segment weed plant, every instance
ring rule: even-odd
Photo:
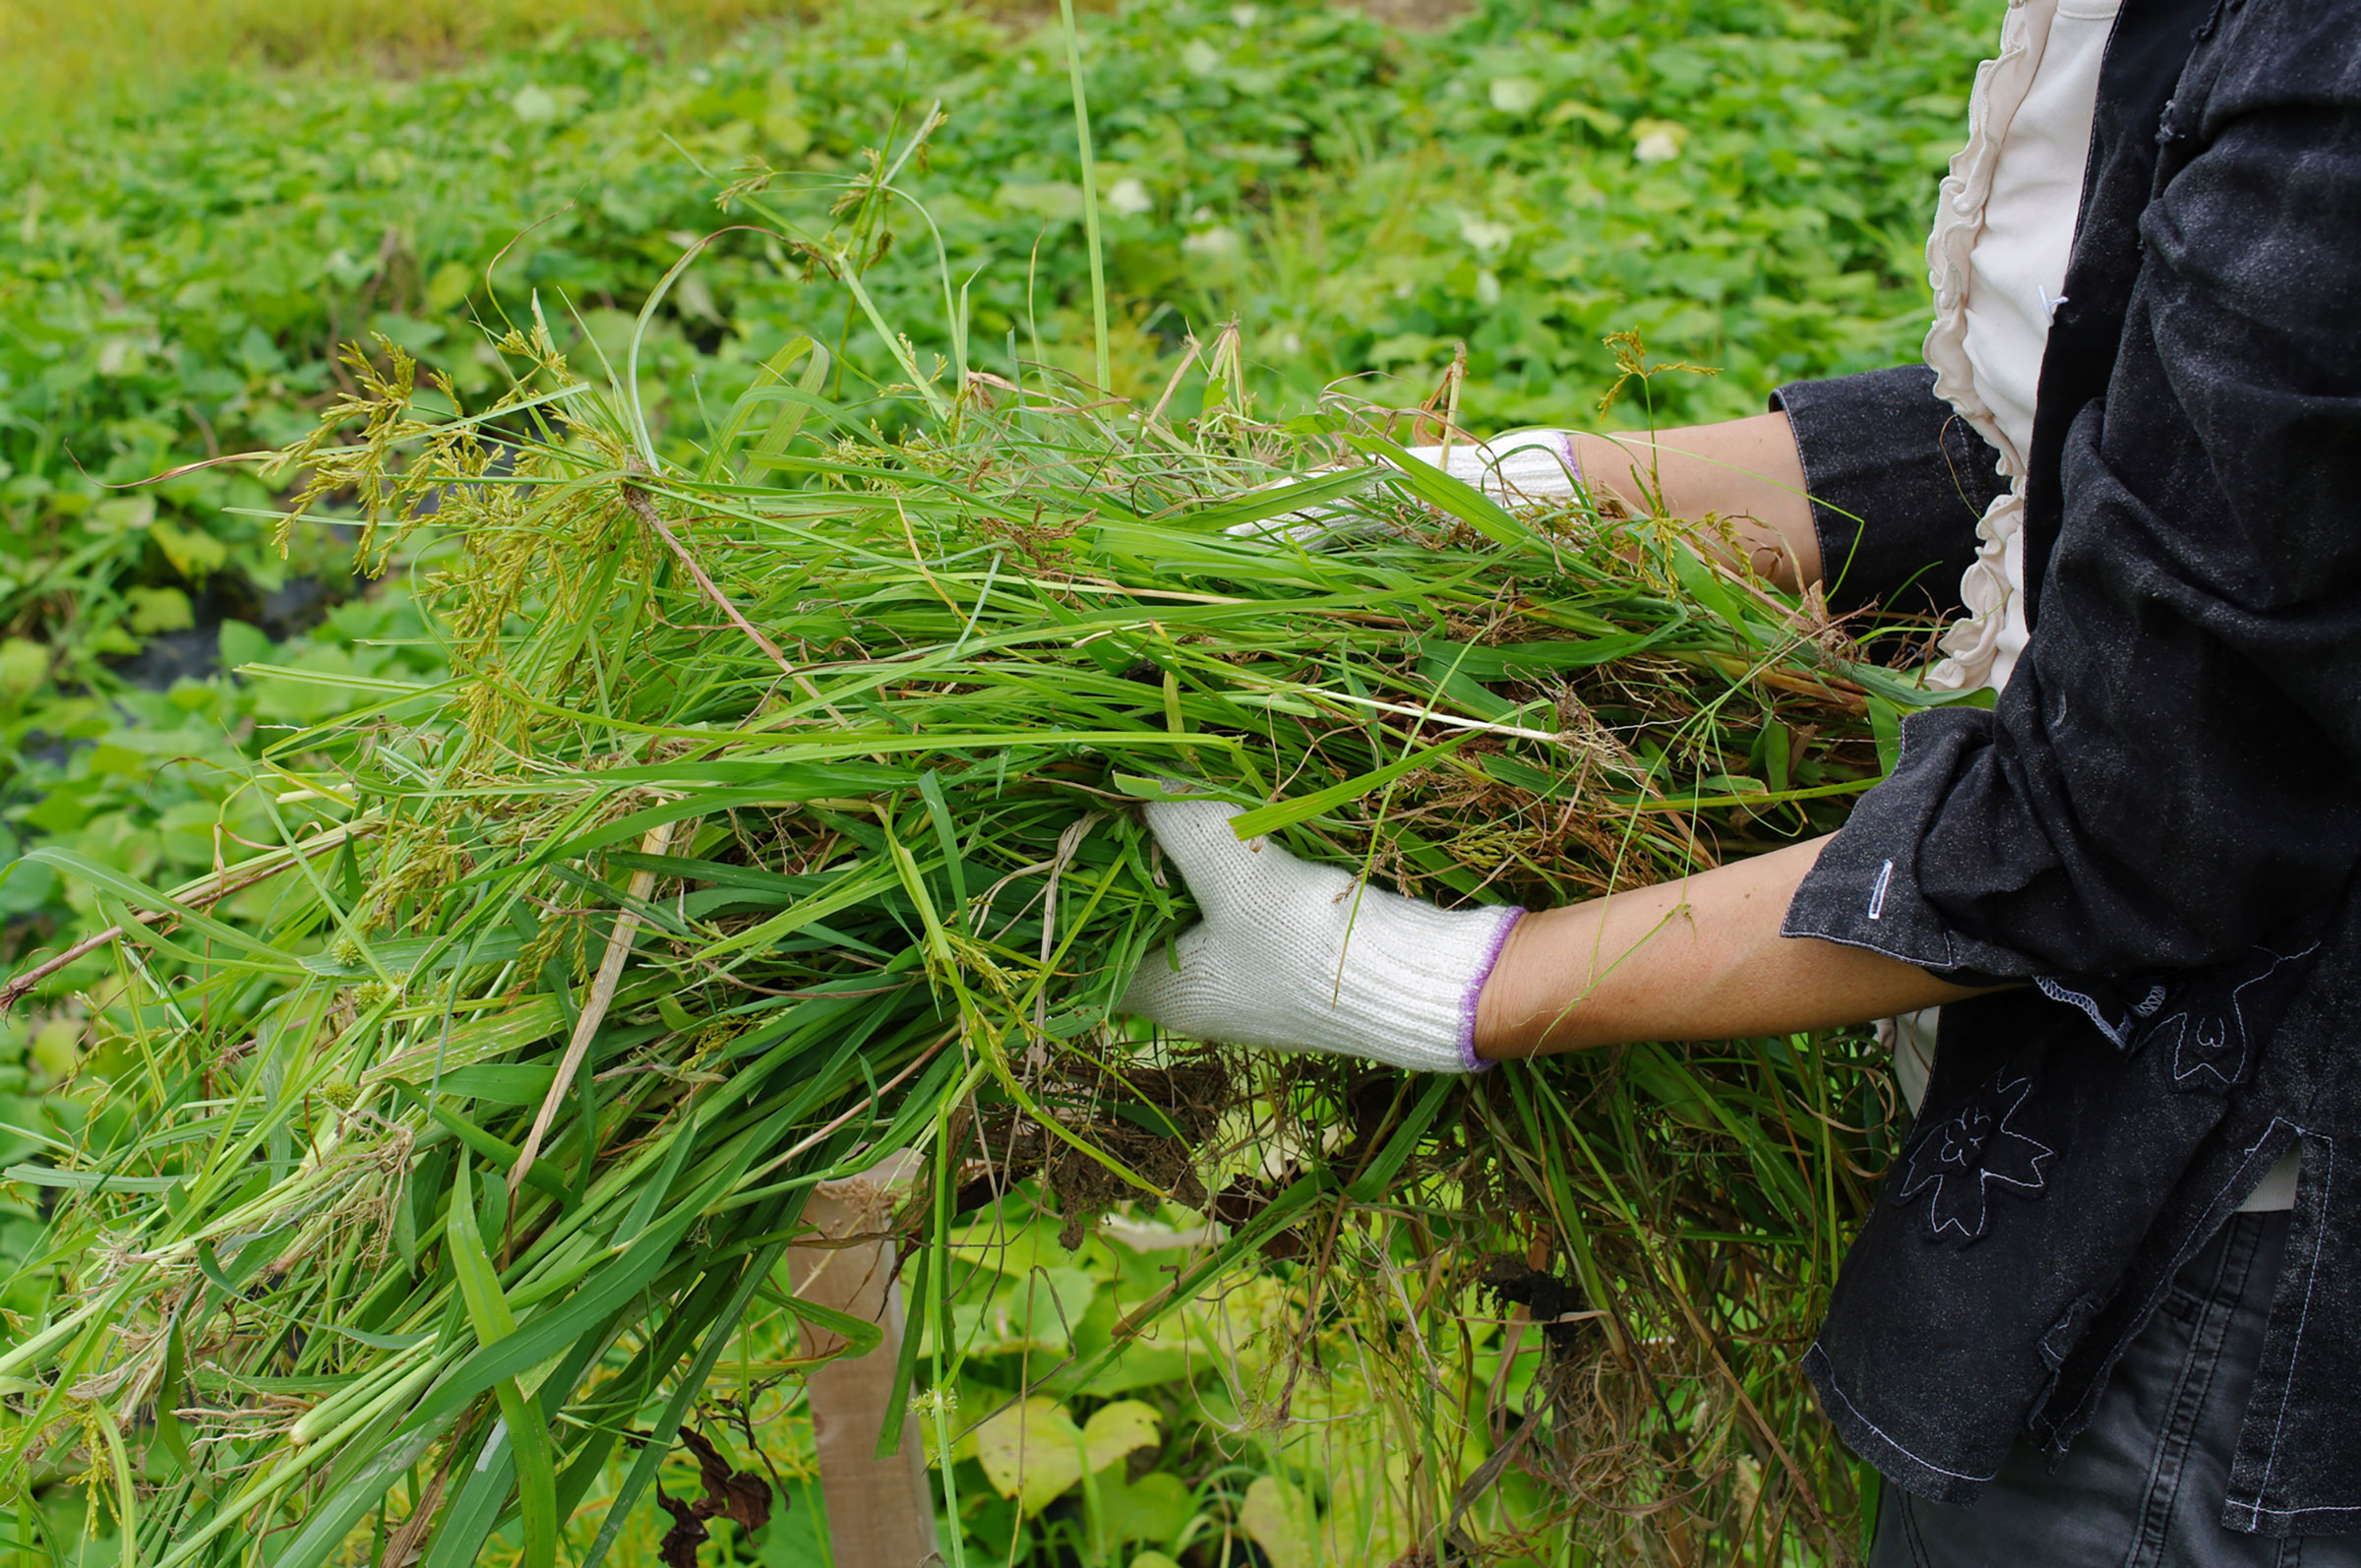
[[[49,1246],[65,1287],[5,1353],[13,1474],[88,1467],[137,1555],[166,1567],[246,1556],[313,1568],[362,1530],[458,1565],[513,1517],[531,1568],[556,1562],[567,1523],[613,1460],[626,1470],[579,1563],[603,1561],[791,1238],[810,1186],[916,1148],[933,1177],[905,1220],[926,1323],[900,1370],[955,1457],[960,1364],[950,1233],[958,1212],[1037,1176],[1078,1247],[1094,1215],[1126,1198],[1209,1212],[1229,1231],[1108,1332],[1105,1360],[1256,1248],[1298,1257],[1308,1321],[1347,1304],[1385,1323],[1398,1411],[1467,1410],[1477,1288],[1541,1311],[1552,1364],[1493,1456],[1547,1479],[1577,1536],[1838,1539],[1848,1502],[1789,1369],[1856,1195],[1841,1146],[1866,1137],[1874,1095],[1809,1041],[1760,1042],[1709,1056],[1648,1049],[1463,1080],[1248,1066],[1137,1036],[1111,1008],[1132,971],[1190,912],[1130,807],[1188,785],[1252,807],[1240,827],[1444,900],[1562,901],[1672,875],[1809,828],[1879,775],[1874,720],[1916,698],[1804,608],[1712,565],[1712,528],[1575,506],[1505,508],[1408,456],[1381,416],[1342,401],[1280,428],[1253,419],[1239,335],[1216,338],[1196,418],[920,357],[880,316],[858,265],[927,125],[845,196],[813,248],[888,344],[900,379],[863,406],[832,397],[829,352],[807,337],[777,352],[685,460],[657,451],[635,370],[661,289],[616,363],[581,373],[536,315],[498,342],[522,378],[481,413],[389,341],[343,356],[353,387],[288,460],[312,475],[283,531],[319,497],[357,497],[364,571],[412,556],[445,680],[340,678],[363,703],[264,748],[247,784],[270,847],[171,890],[56,847],[26,858],[88,884],[116,926],[128,1070],[108,1090],[127,1132],[113,1147],[7,1173],[67,1197]],[[1407,1518],[1428,1548],[1464,1537],[1491,1479],[1428,1441]],[[1317,549],[1263,530],[1309,512],[1366,519]],[[208,913],[235,887],[271,890],[258,921]],[[786,1311],[868,1345],[875,1333],[783,1296]],[[1262,1174],[1210,1187],[1207,1176],[1251,1150]],[[942,272],[949,341],[964,348],[966,317]]]

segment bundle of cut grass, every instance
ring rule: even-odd
[[[901,1375],[946,1388],[957,1358],[941,1241],[955,1213],[1036,1176],[1077,1228],[1106,1203],[1154,1197],[1209,1211],[1231,1228],[1114,1340],[1258,1250],[1333,1276],[1332,1302],[1409,1254],[1429,1284],[1416,1310],[1479,1319],[1477,1277],[1542,1315],[1560,1372],[1498,1450],[1592,1503],[1595,1535],[1625,1519],[1764,1549],[1828,1529],[1850,1495],[1786,1365],[1854,1212],[1878,1102],[1846,1049],[1773,1040],[1691,1054],[1647,1049],[1426,1082],[1297,1062],[1265,1075],[1143,1036],[1110,1009],[1141,957],[1190,916],[1132,807],[1176,775],[1254,809],[1238,825],[1433,898],[1553,902],[1664,877],[1817,828],[1879,773],[1873,720],[1911,697],[1765,587],[1711,566],[1686,526],[1572,506],[1508,509],[1416,461],[1351,409],[1277,431],[1217,397],[1193,424],[972,374],[948,385],[902,364],[917,423],[890,440],[826,394],[828,356],[803,341],[778,355],[688,465],[661,462],[629,387],[589,387],[538,328],[501,345],[531,368],[516,393],[480,415],[431,414],[398,351],[347,359],[361,387],[303,452],[317,495],[358,495],[372,523],[365,561],[413,560],[453,672],[437,687],[369,687],[349,714],[272,744],[258,768],[284,841],[198,885],[157,891],[51,850],[120,923],[139,1064],[110,1087],[137,1129],[115,1145],[9,1175],[63,1193],[54,1244],[75,1289],[0,1350],[5,1473],[91,1475],[141,1562],[316,1568],[362,1532],[380,1561],[455,1568],[516,1519],[527,1564],[547,1568],[603,1466],[626,1471],[594,1537],[568,1557],[595,1568],[757,1295],[864,1343],[857,1326],[779,1297],[777,1265],[813,1184],[916,1148],[933,1177],[903,1220],[932,1345]],[[1227,1111],[1250,1099],[1293,1153],[1209,1193]],[[1346,505],[1387,526],[1312,550],[1225,528]],[[1446,1465],[1435,1537],[1466,1534],[1465,1478]],[[229,884],[275,891],[259,921],[207,913]],[[1242,384],[1235,338],[1223,341],[1213,379]]]

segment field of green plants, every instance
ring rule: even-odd
[[[253,757],[379,683],[431,681],[445,669],[399,554],[356,572],[352,528],[316,523],[273,541],[286,479],[260,462],[181,467],[296,442],[354,378],[333,345],[359,338],[411,353],[472,406],[523,369],[494,339],[538,318],[579,364],[625,363],[641,302],[687,245],[721,230],[635,352],[649,423],[667,444],[692,441],[796,337],[826,343],[840,400],[895,356],[874,322],[896,323],[916,363],[949,352],[942,276],[963,287],[971,366],[1048,365],[1153,399],[1197,340],[1235,322],[1265,418],[1305,410],[1341,379],[1380,401],[1418,402],[1464,351],[1463,424],[1589,423],[1616,373],[1604,334],[1637,331],[1655,353],[1719,370],[1658,379],[1605,422],[1668,424],[1754,411],[1777,383],[1907,360],[1924,328],[1924,218],[1998,4],[1488,2],[1436,30],[1401,31],[1330,5],[1142,0],[1081,18],[1081,64],[1097,139],[1087,182],[1075,143],[1064,34],[1053,16],[876,0],[759,21],[724,43],[580,22],[453,54],[322,53],[291,64],[271,40],[178,72],[142,61],[72,96],[43,90],[37,49],[0,60],[14,113],[0,136],[0,971],[15,975],[97,933],[112,917],[90,886],[17,855],[47,844],[151,886],[174,886],[275,841],[272,797],[253,788]],[[1283,1429],[1262,1418],[1288,1322],[1282,1282],[1246,1279],[1083,1387],[1038,1390],[1016,1423],[1066,1433],[1090,1462],[1014,1486],[991,1428],[954,1448],[967,1561],[1115,1564],[1388,1562],[1411,1544],[1369,1412],[1404,1397],[1338,1333],[1335,1363]],[[1031,1361],[1092,1352],[1190,1243],[1197,1216],[1145,1213],[1069,1253],[1048,1224],[1019,1224],[962,1281],[960,1330],[980,1389],[1020,1386]],[[0,1171],[118,1143],[101,1086],[144,1065],[113,1008],[125,949],[105,947],[40,976],[0,1015]],[[704,1561],[818,1563],[817,1497],[782,1380],[792,1319],[752,1324],[719,1362],[711,1400],[746,1417],[792,1505],[757,1532],[718,1523]],[[827,202],[940,116],[922,156],[893,177],[920,202],[858,214],[875,315],[855,309],[821,254],[749,226],[750,200],[825,227]],[[20,1561],[116,1560],[116,1535],[96,1494],[60,1473],[8,1497]],[[0,1175],[0,1311],[40,1314],[58,1290],[41,1233],[55,1187]],[[1094,332],[1086,183],[1104,231],[1108,332]],[[645,1507],[622,1560],[652,1561],[664,1519]],[[1198,375],[1177,381],[1176,415],[1234,392]]]

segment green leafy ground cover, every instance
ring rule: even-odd
[[[329,344],[370,331],[411,349],[472,395],[507,380],[479,326],[541,304],[562,335],[618,353],[636,304],[690,237],[735,220],[714,208],[716,186],[775,169],[767,200],[790,206],[798,172],[844,174],[940,103],[950,118],[924,168],[906,171],[973,303],[979,343],[1084,372],[1091,361],[1080,192],[1059,33],[974,12],[892,4],[827,10],[696,59],[561,35],[536,48],[412,79],[225,73],[171,83],[131,113],[16,126],[0,166],[0,856],[49,840],[167,885],[214,865],[232,754],[349,699],[328,677],[433,674],[399,576],[362,595],[340,540],[308,534],[284,561],[268,544],[270,490],[251,468],[214,468],[134,491],[107,486],[296,436],[338,383]],[[1752,411],[1768,385],[1907,358],[1923,327],[1922,217],[1995,8],[1494,3],[1443,34],[1406,35],[1317,5],[1138,6],[1083,22],[1122,392],[1159,386],[1190,332],[1238,318],[1263,386],[1306,404],[1335,377],[1375,372],[1414,401],[1466,342],[1465,423],[1582,422],[1612,374],[1601,335],[1637,328],[1659,353],[1723,367],[1721,377],[1658,382],[1660,422]],[[883,364],[883,346],[792,247],[739,232],[676,295],[642,368],[661,437],[685,442],[703,407],[727,407],[768,353],[805,332],[845,347],[837,364]],[[130,1068],[81,996],[115,972],[97,956],[62,972],[0,1021],[0,1165],[57,1139],[105,1144],[77,1083]],[[30,866],[0,881],[9,969],[92,930],[93,907]],[[928,221],[903,209],[869,284],[889,321],[938,322]],[[0,1185],[0,1304],[38,1299],[33,1193]],[[135,682],[172,656],[199,673],[156,693]],[[218,663],[288,666],[314,679],[212,674]],[[995,1553],[1056,1533],[1009,1522]],[[225,823],[260,828],[260,803],[237,800]]]

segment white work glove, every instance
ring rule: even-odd
[[[1495,501],[1538,503],[1563,501],[1574,495],[1582,479],[1574,446],[1575,432],[1561,430],[1530,430],[1496,437],[1487,442],[1456,442],[1449,447],[1427,446],[1407,449],[1412,457],[1475,487]],[[1320,506],[1230,526],[1224,532],[1236,536],[1287,539],[1307,549],[1366,532],[1389,530],[1393,525],[1344,506]]]
[[[1487,1065],[1473,1054],[1477,1000],[1521,909],[1495,906],[1454,912],[1364,884],[1345,870],[1302,862],[1266,837],[1241,843],[1229,823],[1242,809],[1211,800],[1148,804],[1149,826],[1200,904],[1205,918],[1146,959],[1118,1006],[1180,1036],[1237,1045],[1351,1055],[1416,1070],[1466,1072]]]

